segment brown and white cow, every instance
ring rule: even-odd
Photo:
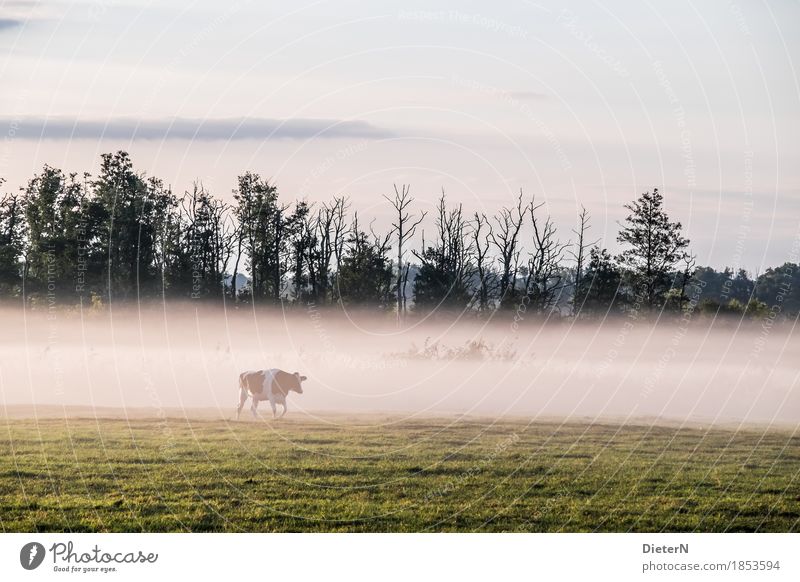
[[[289,373],[279,369],[247,371],[240,374],[239,379],[240,396],[237,411],[237,420],[239,419],[240,413],[248,397],[252,398],[251,411],[254,417],[258,419],[257,408],[260,401],[269,400],[274,418],[276,417],[276,405],[281,404],[283,408],[282,418],[287,412],[286,397],[290,391],[303,394],[302,382],[308,379],[297,372]]]

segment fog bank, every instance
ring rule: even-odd
[[[237,376],[243,370],[276,367],[306,374],[305,394],[289,396],[289,412],[396,412],[411,415],[463,413],[479,415],[582,418],[623,418],[657,417],[690,421],[799,424],[800,396],[798,389],[800,342],[792,324],[739,326],[737,321],[654,324],[625,318],[597,322],[544,324],[524,319],[514,328],[513,314],[499,315],[489,324],[472,320],[411,322],[400,330],[390,317],[307,309],[288,311],[227,310],[173,305],[94,312],[26,312],[6,306],[0,313],[0,402],[5,405],[47,405],[146,408],[157,414],[168,409],[213,408],[231,417],[238,397]],[[469,341],[483,341],[484,350],[474,349],[470,360],[465,347]],[[423,354],[425,344],[438,347]]]

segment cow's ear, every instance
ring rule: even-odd
[[[301,382],[306,380],[308,379],[307,376],[300,376],[300,378]]]

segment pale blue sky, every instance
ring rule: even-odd
[[[304,196],[316,200],[347,192],[362,211],[385,222],[388,210],[382,198],[394,181],[410,183],[422,206],[430,204],[442,187],[469,209],[492,211],[522,189],[545,200],[567,236],[580,202],[593,212],[595,236],[612,248],[623,204],[645,188],[662,187],[670,210],[685,223],[700,263],[740,265],[752,270],[795,259],[800,235],[800,97],[796,67],[800,55],[799,2],[552,2],[268,2],[37,2],[0,0],[0,175],[15,189],[45,162],[71,171],[96,170],[100,153],[124,147],[141,167],[183,191],[196,178],[221,195],[229,196],[236,174],[248,169],[273,177],[286,197]]]

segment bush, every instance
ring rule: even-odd
[[[516,359],[517,353],[511,345],[502,345],[495,347],[481,338],[467,341],[461,346],[449,347],[439,342],[430,343],[430,338],[426,338],[423,347],[418,349],[414,343],[406,352],[398,352],[390,354],[391,357],[405,359],[443,361],[510,361]]]

